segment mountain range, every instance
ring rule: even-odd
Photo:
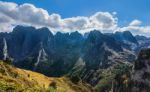
[[[19,25],[14,28],[12,32],[8,33],[0,33],[0,59],[6,61],[4,60],[10,59],[12,64],[16,67],[41,73],[47,76],[52,77],[56,77],[67,76],[74,80],[82,80],[94,87],[95,90],[99,90],[95,92],[109,92],[100,89],[99,85],[103,80],[104,75],[110,71],[109,69],[115,70],[117,66],[118,67],[123,64],[123,67],[130,67],[134,66],[134,62],[137,58],[138,54],[141,49],[150,47],[150,38],[145,37],[137,35],[138,36],[133,36],[131,32],[127,31],[123,32],[107,33],[102,33],[98,30],[93,30],[88,33],[81,34],[77,31],[69,33],[64,33],[58,32],[54,34],[47,28],[41,28],[37,29],[33,27],[25,26],[21,26]],[[122,92],[120,91],[114,91],[117,92]],[[113,82],[111,81],[110,85]],[[110,90],[112,89],[107,89]]]

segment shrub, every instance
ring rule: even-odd
[[[49,86],[50,87],[51,87],[55,89],[57,88],[56,82],[54,81],[50,83]]]

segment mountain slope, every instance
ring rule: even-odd
[[[135,50],[138,52],[143,48],[149,48],[150,46],[150,38],[143,36],[138,35],[136,36],[135,36],[139,44],[138,48]]]
[[[112,89],[113,91],[111,92],[149,92],[150,88],[150,49],[142,49],[139,54],[137,60],[135,60],[135,63],[133,68],[131,65],[130,69],[128,66],[126,69],[122,67],[118,73],[120,74],[118,75],[114,78],[115,80],[112,85]],[[123,71],[125,70],[125,72],[121,72]],[[101,85],[103,85],[102,83]]]
[[[150,88],[150,49],[143,49],[139,54],[138,58],[135,62],[135,65],[134,70],[132,75],[132,79],[134,84],[133,85],[132,92],[149,92]]]
[[[0,61],[0,92],[17,92],[21,91],[26,92],[43,92],[54,92],[52,91],[59,92],[92,92],[92,88],[88,85],[81,82],[79,82],[76,84],[70,81],[70,79],[66,77],[57,78],[51,77],[47,77],[41,74],[34,72],[17,68],[14,67],[2,61]]]

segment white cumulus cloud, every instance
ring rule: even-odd
[[[150,26],[141,26],[142,22],[139,20],[134,20],[130,22],[128,26],[119,28],[119,26],[117,31],[130,31],[135,35],[139,34],[140,35],[150,36]]]
[[[15,3],[10,2],[6,2],[0,1],[0,22],[2,25],[0,25],[0,30],[3,31],[4,31],[3,25],[7,24],[7,27],[9,24],[10,28],[11,28],[11,25],[19,25],[17,24],[24,25],[30,25],[34,26],[39,27],[45,26],[49,28],[53,31],[62,31],[66,32],[75,31],[79,31],[83,32],[85,30],[97,29],[104,30],[108,31],[107,30],[111,31],[115,29],[117,26],[117,18],[112,14],[108,12],[98,12],[88,17],[82,16],[73,17],[69,18],[64,18],[66,19],[61,18],[61,15],[57,14],[47,14],[49,13],[45,10],[41,8],[38,8],[31,4],[26,3],[21,5],[19,5]],[[11,29],[10,29],[7,30],[6,28],[5,31],[11,31]],[[13,26],[12,27],[13,29]]]
[[[119,27],[118,24],[118,19],[116,16],[117,12],[111,12],[113,13],[105,12],[97,12],[94,14],[90,16],[79,16],[68,18],[62,18],[61,15],[53,13],[54,14],[50,14],[45,10],[41,8],[36,7],[32,4],[27,3],[20,5],[17,4],[12,2],[8,2],[0,1],[0,31],[3,32],[8,32],[12,31],[13,27],[14,27],[17,25],[26,25],[38,27],[48,27],[51,31],[56,32],[58,31],[65,32],[80,31],[78,32],[84,33],[90,31],[94,29],[97,29],[103,32],[125,31],[131,31],[135,34],[141,34],[146,35],[150,34],[150,26],[141,26],[142,22],[141,21],[136,19],[131,22],[128,26],[124,27]]]
[[[134,20],[128,25],[133,26],[139,26],[143,23],[139,20]]]

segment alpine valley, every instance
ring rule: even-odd
[[[143,36],[137,35],[133,36],[131,32],[129,31],[110,33],[101,33],[100,30],[91,30],[89,33],[81,34],[77,31],[69,33],[64,33],[58,32],[54,34],[47,28],[45,27],[37,29],[33,27],[29,26],[23,26],[19,25],[14,28],[12,32],[7,33],[1,32],[0,35],[0,81],[0,92],[149,92],[150,86],[150,49],[148,49],[150,46],[150,38]]]

